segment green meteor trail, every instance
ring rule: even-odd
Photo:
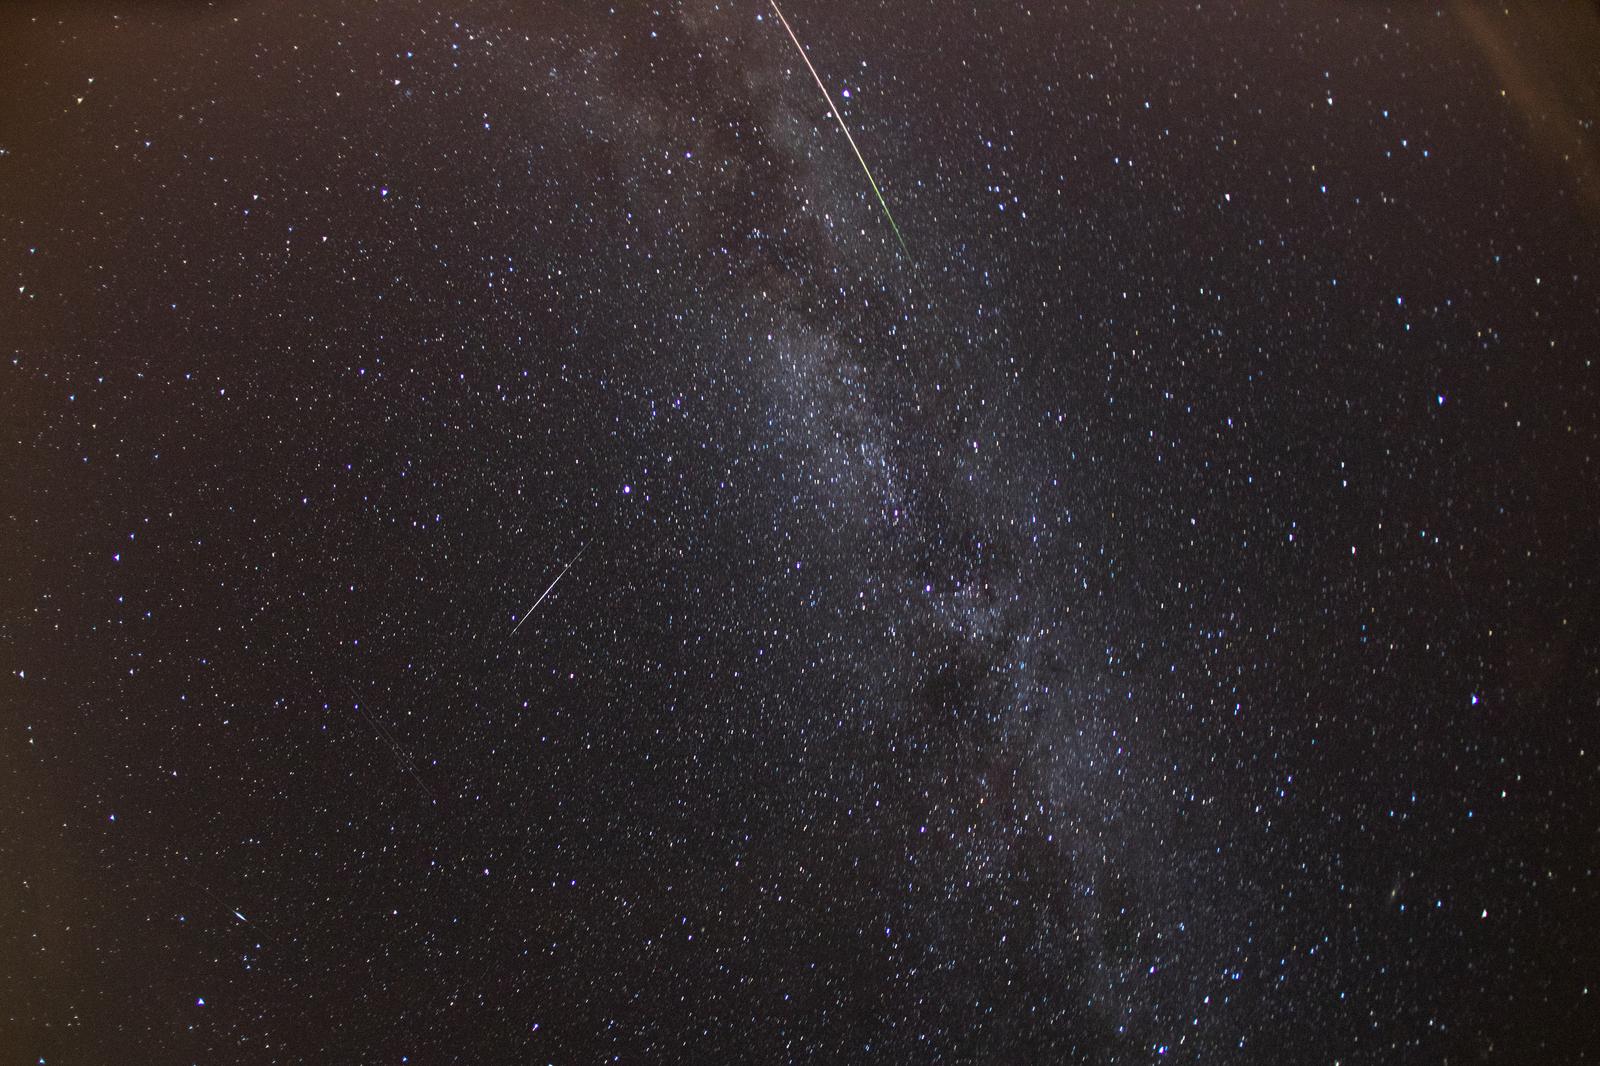
[[[843,121],[840,111],[791,27],[774,0],[770,0],[774,11],[796,47],[818,86],[862,166],[881,207],[904,253],[909,258],[910,254],[902,235],[892,216],[884,197],[852,135]]]

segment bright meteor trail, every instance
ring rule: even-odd
[[[818,86],[862,166],[884,213],[903,251],[909,259],[910,254],[902,235],[873,176],[859,148],[843,120],[840,112],[794,32],[783,15],[775,0],[770,0],[774,11],[796,47]]]
[[[592,537],[566,565],[519,621],[509,635],[514,637],[516,633],[536,609],[548,596],[557,584],[578,560],[592,542]]]

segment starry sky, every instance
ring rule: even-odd
[[[1311,1],[1169,5],[790,1],[784,12],[834,98],[825,100],[767,1],[256,3],[15,3],[0,25],[0,1048],[7,1062],[1589,1062],[1600,994],[1600,523],[1600,153],[1600,13],[1593,7]],[[904,236],[902,249],[829,106],[848,124]]]

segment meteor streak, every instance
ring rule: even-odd
[[[509,635],[513,638],[516,633],[536,609],[544,601],[559,582],[584,553],[592,542],[592,537],[565,566],[518,622]]]
[[[910,259],[910,254],[902,235],[872,174],[859,148],[845,123],[838,109],[803,47],[778,6],[775,0],[770,0],[773,9],[807,66],[862,166],[881,207],[904,253]]]

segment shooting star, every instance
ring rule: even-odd
[[[830,110],[840,126],[862,166],[880,205],[904,253],[910,258],[909,250],[880,190],[859,148],[843,120],[842,116],[803,47],[778,6],[775,0],[770,0],[771,6],[796,47],[828,104]]]
[[[592,542],[592,537],[565,566],[518,622],[511,632],[509,637],[514,637],[516,633],[537,608],[544,601],[559,582],[578,560]]]
[[[377,720],[360,702],[356,701],[353,706],[369,724],[380,739],[389,749],[396,761],[417,783],[429,797],[433,803],[437,804],[438,800],[433,791],[420,776],[413,762],[407,755],[396,737]]]
[[[198,888],[220,906],[226,909],[241,922],[254,925],[241,911],[226,903],[215,893],[201,884],[195,884]]]

